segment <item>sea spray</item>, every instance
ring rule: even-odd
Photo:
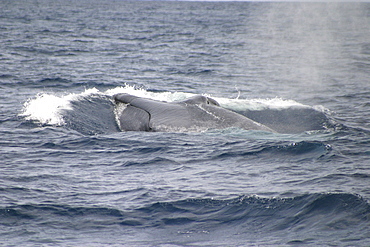
[[[65,124],[63,117],[63,110],[72,110],[71,101],[76,100],[79,98],[98,93],[98,91],[95,87],[91,89],[87,89],[83,92],[79,94],[70,93],[65,95],[61,96],[51,93],[40,93],[35,96],[35,98],[30,99],[24,103],[22,113],[19,115],[25,117],[26,120],[34,121],[39,123],[43,125],[52,125],[61,126]]]

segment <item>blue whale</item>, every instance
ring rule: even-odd
[[[272,132],[276,132],[268,127],[252,120],[242,115],[227,109],[221,107],[216,100],[208,97],[198,95],[179,102],[166,102],[143,98],[124,93],[113,95],[115,103],[125,105],[124,109],[118,112],[119,127],[123,131],[143,131],[166,132],[199,132],[214,129],[222,129],[234,127],[249,130],[258,130]]]

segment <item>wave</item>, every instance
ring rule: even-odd
[[[102,92],[95,88],[87,89],[83,92],[78,94],[72,93],[63,95],[50,93],[41,93],[30,99],[25,103],[21,114],[26,120],[35,122],[44,125],[64,126],[84,134],[96,134],[116,132],[119,131],[115,113],[115,105],[112,99],[113,95],[119,93],[126,93],[141,97],[170,102],[183,100],[195,95],[191,93],[177,92],[163,92],[151,91],[127,85],[123,87],[118,87]],[[295,101],[276,98],[272,99],[233,99],[214,97],[222,107],[229,109],[267,126],[275,130],[280,133],[300,133],[305,131],[318,130],[325,130],[334,128],[333,120],[327,114],[328,110],[320,106],[313,107],[301,104]]]
[[[252,150],[236,148],[229,150],[222,151],[218,151],[217,156],[213,158],[219,160],[229,160],[233,158],[249,157],[250,158],[254,156],[259,157],[272,158],[275,162],[280,161],[288,161],[300,163],[301,162],[311,160],[315,160],[329,158],[328,154],[330,153],[332,149],[330,145],[320,141],[302,141],[298,142],[288,143],[290,144],[276,142],[269,144],[264,144],[259,146],[255,146]]]
[[[124,229],[128,229],[132,232],[152,231],[151,241],[167,239],[170,235],[175,235],[179,238],[184,235],[201,239],[217,241],[232,237],[241,241],[252,240],[262,243],[272,241],[276,244],[301,243],[307,241],[314,244],[322,238],[333,243],[353,241],[357,242],[366,241],[370,227],[370,204],[363,198],[355,194],[341,193],[327,193],[325,194],[309,194],[288,198],[264,198],[256,196],[241,196],[230,200],[200,199],[190,199],[177,201],[159,202],[133,209],[119,209],[111,207],[104,207],[43,204],[36,204],[16,205],[0,208],[1,226],[21,227],[25,229],[32,227],[39,229],[43,227],[55,229],[80,229],[89,230],[120,227]],[[341,230],[347,235],[341,235]]]

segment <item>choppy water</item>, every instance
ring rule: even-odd
[[[55,1],[1,1],[0,6],[0,158],[0,240],[6,246],[70,245],[108,246],[252,246],[301,245],[368,246],[370,242],[370,126],[369,122],[370,92],[370,3],[259,3],[193,2]],[[214,98],[224,107],[279,128],[278,133],[230,129],[191,133],[119,132],[112,95],[123,92],[163,101],[178,101],[197,94],[205,94]]]

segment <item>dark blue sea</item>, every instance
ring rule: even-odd
[[[370,3],[355,3],[190,2],[95,0],[56,1],[48,0],[0,0],[0,241],[3,246],[312,246],[370,246]],[[112,98],[116,93],[125,93],[161,101],[176,102],[198,94],[208,96],[218,101],[221,106],[274,128],[278,133],[231,128],[198,132],[121,132],[117,124],[117,108]]]

